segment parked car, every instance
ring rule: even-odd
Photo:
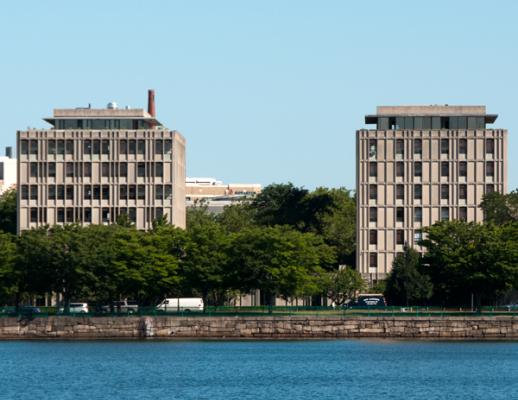
[[[88,304],[86,303],[70,303],[69,306],[69,313],[74,314],[84,314],[89,312]],[[58,314],[63,314],[64,312],[64,307],[59,307],[58,312]]]
[[[374,307],[378,308],[382,308],[387,306],[384,295],[382,294],[359,294],[356,300],[352,301],[347,304],[347,307],[367,307],[371,308]]]
[[[102,306],[102,312],[108,312],[125,313],[132,314],[138,312],[139,307],[138,302],[131,300],[122,300],[120,301],[114,301],[110,303],[112,304]]]
[[[156,307],[157,311],[167,312],[184,311],[188,312],[193,311],[203,311],[204,307],[203,298],[166,298],[160,303]]]

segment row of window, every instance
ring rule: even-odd
[[[433,116],[429,117],[424,116],[420,117],[377,117],[377,130],[400,130],[405,129],[407,130],[422,129],[485,129],[485,117],[482,116],[478,117],[454,116],[449,117]]]
[[[405,200],[405,185],[401,184],[397,184],[395,187],[395,194],[396,200]],[[441,184],[439,187],[441,200],[449,200],[450,185],[446,184]],[[413,200],[422,200],[422,184],[414,184],[413,187]],[[378,200],[378,186],[372,183],[369,187],[369,200]],[[467,200],[467,184],[460,184],[458,190],[458,200]],[[486,184],[485,187],[485,194],[493,193],[495,190],[494,184]]]
[[[443,161],[439,163],[440,169],[440,177],[450,177],[450,168],[451,162],[447,161]],[[485,161],[485,177],[494,177],[495,171],[495,161]],[[404,178],[405,174],[405,166],[403,161],[397,161],[395,164],[395,176]],[[372,160],[369,164],[369,177],[376,178],[378,177],[378,162]],[[413,168],[413,173],[414,177],[422,177],[422,162],[418,161],[412,162]],[[467,177],[467,161],[460,161],[458,164],[458,169],[459,177]]]
[[[396,232],[396,245],[405,245],[405,231],[401,229],[397,229]],[[378,243],[378,231],[374,229],[370,229],[372,230],[369,230],[369,244],[372,245],[377,245]],[[421,239],[422,241],[422,232],[417,230],[414,234],[414,241],[416,244],[420,242]]]
[[[146,185],[119,185],[119,200],[146,200]],[[110,185],[83,185],[84,200],[110,200]],[[48,200],[74,200],[74,185],[48,185]],[[154,196],[155,200],[168,200],[172,198],[172,185],[154,185]],[[34,185],[22,185],[21,190],[21,200],[38,200],[38,186]]]
[[[92,162],[67,162],[63,163],[49,162],[29,162],[29,174],[31,178],[56,178],[56,168],[60,165],[64,165],[64,176],[72,178],[77,177],[81,178],[92,177]],[[139,162],[135,163],[127,162],[101,162],[100,177],[107,177],[115,178],[124,177],[128,178],[128,167],[132,165],[137,167],[135,169],[137,177],[162,178],[164,174],[164,167],[162,162]]]
[[[395,152],[396,156],[405,157],[405,143],[404,139],[395,139]],[[450,139],[440,139],[440,154],[449,155],[450,149]],[[495,148],[495,142],[493,138],[485,139],[485,154],[494,154]],[[377,157],[377,148],[378,144],[377,139],[369,139],[369,157]],[[413,139],[413,155],[422,155],[422,139]],[[467,155],[467,139],[462,138],[458,140],[458,153],[461,155]]]
[[[84,208],[62,207],[57,209],[56,221],[59,223],[92,223],[92,208],[86,207]],[[114,207],[108,208],[106,207],[101,209],[101,219],[102,223],[115,223],[120,215],[127,215],[129,220],[134,223],[136,222],[137,211],[136,207]],[[31,207],[29,211],[30,223],[47,223],[47,208],[43,208]],[[154,220],[164,217],[164,211],[162,207],[146,207],[145,216],[146,223],[150,223]]]
[[[140,119],[55,119],[55,127],[58,129],[68,129],[66,130],[75,129],[130,129],[134,130],[141,129],[147,129],[151,128],[151,124],[147,121]]]
[[[369,207],[369,222],[378,223],[378,207]],[[396,222],[405,223],[405,216],[404,207],[396,207]],[[450,212],[448,207],[441,207],[440,212],[440,221],[446,221],[450,219]],[[422,207],[414,207],[414,222],[422,222],[423,213],[422,212]],[[462,221],[467,221],[467,207],[459,207],[459,215],[458,219]]]
[[[83,155],[110,155],[112,151],[112,147],[113,143],[108,139],[82,139]],[[47,155],[74,155],[74,140],[70,139],[47,139]],[[146,151],[146,140],[142,139],[122,139],[118,140],[119,154],[141,155],[145,155]],[[20,150],[22,155],[38,155],[38,141],[35,139],[22,139],[20,143]],[[172,139],[157,139],[153,141],[155,154],[171,154],[172,150]]]

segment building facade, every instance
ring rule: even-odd
[[[372,282],[385,278],[391,269],[393,260],[407,245],[419,251],[424,251],[417,245],[422,236],[421,229],[438,221],[454,219],[483,222],[483,213],[479,206],[485,193],[496,191],[505,193],[507,189],[507,131],[503,129],[491,129],[486,126],[496,121],[497,115],[486,113],[485,106],[446,106],[403,106],[377,107],[377,114],[365,116],[365,123],[375,125],[375,129],[361,129],[356,132],[357,176],[357,266],[363,277]]]
[[[110,103],[106,109],[79,108],[73,109],[55,109],[52,117],[44,119],[53,126],[49,129],[33,129],[17,132],[18,166],[18,231],[40,226],[69,223],[90,224],[106,224],[115,223],[121,214],[126,214],[138,229],[150,229],[155,219],[165,216],[170,223],[185,228],[185,140],[179,132],[163,127],[155,117],[154,93],[150,90],[148,111],[141,109],[118,109],[115,103]]]
[[[211,178],[186,178],[186,203],[187,207],[191,207],[202,202],[207,205],[209,211],[213,213],[221,213],[224,207],[251,199],[261,192],[262,188],[261,184],[245,184],[235,183],[225,184],[221,181]]]
[[[12,147],[6,147],[5,156],[0,157],[0,195],[5,192],[5,191],[16,187],[17,177],[17,166],[16,159],[12,157]]]

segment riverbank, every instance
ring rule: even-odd
[[[239,316],[233,317],[177,317],[171,316],[149,317],[84,317],[54,316],[46,318],[23,319],[17,318],[0,318],[0,339],[145,339],[149,338],[166,339],[285,339],[354,338],[384,338],[493,340],[497,339],[518,340],[518,316],[450,317],[343,317],[288,316],[262,317]]]

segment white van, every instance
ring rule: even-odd
[[[188,311],[203,311],[204,307],[203,298],[166,298],[160,303],[156,306],[156,310],[165,312]]]
[[[86,303],[70,303],[69,306],[69,312],[73,314],[77,314],[78,313],[82,314],[90,312],[89,311],[88,304]],[[58,310],[58,314],[63,314],[64,312],[64,307],[60,307]]]

